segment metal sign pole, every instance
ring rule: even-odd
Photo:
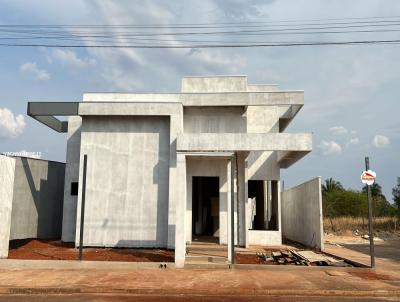
[[[374,248],[373,229],[373,222],[372,217],[373,219],[372,211],[372,207],[371,188],[367,183],[368,206],[369,224],[369,231],[370,247],[371,267],[371,268],[375,269],[375,261]],[[365,161],[366,171],[370,170],[369,169],[369,157],[365,157]]]
[[[83,176],[82,191],[81,210],[80,229],[79,248],[79,260],[83,260],[83,238],[84,224],[85,204],[86,183],[87,163],[87,156],[85,153],[84,157],[83,166]]]

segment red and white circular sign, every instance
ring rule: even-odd
[[[361,175],[361,179],[362,183],[369,185],[372,185],[375,181],[376,177],[376,173],[375,172],[371,170],[366,170],[368,171],[364,171]]]

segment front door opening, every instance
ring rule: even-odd
[[[193,237],[204,237],[219,238],[219,177],[193,177],[192,204],[192,233]]]

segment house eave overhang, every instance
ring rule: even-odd
[[[79,102],[28,102],[27,113],[30,116],[43,124],[56,131],[62,133],[68,132],[68,121],[61,121],[55,117],[58,116],[69,116],[78,115]]]
[[[308,152],[312,151],[312,134],[308,133],[223,133],[182,133],[178,135],[177,142],[177,151],[182,152],[225,152],[248,151],[289,151],[293,152],[297,151]]]

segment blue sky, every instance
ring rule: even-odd
[[[177,49],[148,50],[144,49],[86,49],[0,48],[0,152],[11,152],[20,151],[41,152],[44,159],[65,161],[66,134],[58,134],[26,116],[26,101],[80,101],[83,92],[94,91],[168,92],[180,90],[180,81],[183,75],[248,74],[250,83],[278,83],[283,90],[305,90],[305,105],[286,131],[291,132],[314,132],[314,149],[312,153],[283,173],[286,188],[315,176],[330,177],[340,180],[345,187],[361,189],[360,174],[364,167],[364,156],[370,156],[371,166],[375,171],[388,199],[392,198],[391,189],[400,173],[399,149],[400,145],[399,91],[400,75],[400,45],[370,45],[366,46],[346,46],[236,49],[203,49],[199,50]],[[366,0],[306,1],[219,1],[215,0],[195,1],[33,1],[0,1],[0,24],[93,24],[194,23],[321,19],[400,15],[400,2],[395,0],[379,1]],[[400,39],[399,33],[382,34],[378,37]],[[325,37],[316,35],[306,38],[315,41],[324,41]],[[354,39],[361,38],[355,34],[346,36]],[[367,33],[362,38],[370,38]]]

